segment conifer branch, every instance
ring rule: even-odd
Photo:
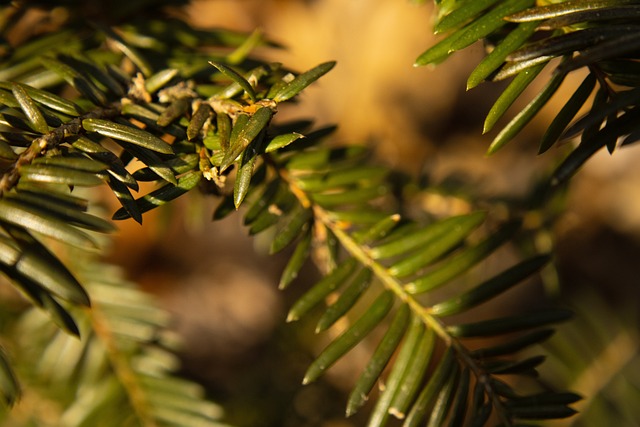
[[[96,118],[101,119],[108,119],[113,118],[119,115],[121,104],[118,102],[106,107],[99,107],[68,122],[61,125],[38,138],[34,139],[30,146],[18,156],[16,160],[4,171],[0,180],[0,198],[5,193],[9,192],[18,182],[20,178],[20,174],[19,170],[21,166],[30,164],[37,158],[46,154],[46,152],[55,149],[69,137],[77,136],[83,133],[82,121],[86,119]]]
[[[302,189],[289,179],[286,171],[278,169],[280,175],[303,206],[309,207],[313,210],[315,219],[334,234],[348,254],[354,257],[363,265],[372,270],[375,277],[403,303],[408,305],[411,311],[419,317],[427,327],[435,332],[448,348],[452,348],[464,365],[471,370],[477,380],[482,386],[489,397],[501,421],[505,427],[509,427],[513,425],[511,421],[507,416],[504,406],[498,395],[494,392],[489,380],[490,376],[473,358],[470,351],[455,337],[450,334],[442,320],[430,313],[430,307],[426,307],[412,295],[405,291],[403,283],[389,273],[388,268],[382,265],[369,255],[367,249],[353,239],[349,233],[345,232],[344,227],[332,220],[330,214],[320,206],[311,202]]]

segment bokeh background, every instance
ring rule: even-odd
[[[473,201],[490,201],[498,216],[507,202],[525,201],[566,152],[567,145],[538,157],[536,144],[554,115],[580,80],[579,72],[569,78],[547,108],[509,146],[491,157],[484,156],[493,134],[481,135],[483,118],[505,84],[484,84],[467,93],[465,79],[483,55],[483,45],[474,45],[435,68],[413,68],[415,57],[438,40],[432,34],[433,2],[419,5],[409,0],[195,0],[177,11],[196,27],[233,29],[249,33],[257,28],[283,48],[260,48],[256,54],[302,71],[329,60],[337,60],[337,67],[302,94],[296,107],[279,111],[278,118],[311,118],[317,128],[338,125],[330,144],[366,144],[374,148],[378,161],[408,175],[417,185],[411,211],[439,216],[466,212]],[[184,372],[206,386],[212,398],[226,407],[229,422],[240,427],[344,427],[365,425],[366,413],[344,420],[345,399],[371,349],[360,345],[318,382],[304,387],[300,385],[305,369],[325,343],[312,334],[312,321],[285,325],[286,309],[318,275],[309,266],[299,284],[282,293],[275,288],[286,259],[266,256],[265,241],[248,237],[237,215],[216,223],[209,220],[217,201],[195,196],[147,214],[143,228],[132,221],[122,222],[110,256],[175,316],[174,329],[183,337]],[[547,382],[589,396],[577,406],[599,425],[607,425],[607,412],[622,411],[638,416],[640,373],[638,329],[640,236],[640,149],[632,146],[612,154],[599,153],[579,173],[558,203],[527,216],[531,230],[543,225],[543,232],[532,235],[532,242],[540,251],[555,250],[554,268],[546,272],[543,283],[535,283],[486,310],[509,311],[544,298],[576,308],[576,321],[562,329],[547,350],[552,353],[542,373]],[[525,105],[544,83],[544,75],[515,105],[513,111]]]

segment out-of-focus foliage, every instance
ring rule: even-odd
[[[640,409],[634,404],[640,395],[640,348],[637,327],[638,319],[634,304],[622,304],[619,310],[613,311],[594,294],[589,291],[575,298],[575,320],[560,327],[557,335],[541,346],[550,355],[549,361],[542,370],[542,375],[548,382],[551,387],[568,385],[583,396],[583,400],[576,404],[579,414],[561,425],[571,425],[588,427],[612,424],[619,425],[636,425],[640,419]]]
[[[102,15],[83,2],[38,11],[36,4],[18,3],[2,8],[4,43],[1,90],[0,271],[40,311],[15,312],[24,319],[8,318],[2,328],[8,339],[0,356],[0,388],[3,397],[2,416],[5,425],[218,425],[222,410],[204,399],[204,392],[197,384],[170,375],[180,367],[165,333],[169,321],[151,299],[122,280],[116,269],[103,267],[95,257],[81,254],[103,249],[101,234],[115,231],[115,225],[93,213],[91,188],[108,187],[123,207],[114,213],[114,219],[132,218],[142,223],[142,214],[197,187],[203,178],[216,182],[210,191],[218,193],[227,173],[242,161],[252,163],[248,153],[284,147],[295,139],[286,134],[266,137],[266,128],[279,103],[287,101],[332,67],[330,62],[297,77],[280,66],[247,59],[248,52],[264,42],[258,33],[248,37],[225,31],[208,32],[192,29],[182,21],[161,16],[143,21],[131,20],[149,2],[131,2],[128,7]],[[53,20],[62,15],[60,26],[48,30],[45,24],[32,33],[19,28],[34,19]],[[244,166],[245,184],[236,190],[238,205],[246,193],[252,171]],[[57,410],[28,412],[41,399],[51,403]],[[8,411],[20,398],[21,380],[27,384],[23,400],[15,411]],[[136,199],[134,195],[148,181],[156,185]],[[230,67],[240,64],[247,69],[243,77]],[[247,95],[252,105],[241,102]]]
[[[169,314],[156,307],[156,303],[151,297],[123,279],[119,270],[115,267],[84,259],[79,271],[73,271],[91,295],[92,309],[69,308],[81,338],[74,336],[56,325],[38,308],[28,309],[3,331],[6,340],[10,340],[8,347],[17,377],[24,381],[24,395],[14,411],[9,411],[4,406],[0,412],[0,421],[3,425],[76,426],[161,426],[194,426],[198,425],[225,426],[219,421],[223,414],[222,408],[205,399],[205,390],[198,384],[174,375],[181,364],[173,352],[178,349],[176,339],[166,329],[170,322]],[[7,398],[17,398],[16,394],[7,394]]]
[[[347,402],[347,416],[356,413],[375,394],[369,426],[383,426],[400,419],[406,425],[521,425],[530,421],[571,417],[578,394],[514,385],[508,377],[536,377],[545,355],[522,358],[520,351],[549,339],[553,325],[571,317],[566,309],[526,310],[498,316],[479,315],[474,309],[533,277],[549,262],[549,255],[530,254],[485,277],[469,274],[519,233],[522,217],[515,210],[499,218],[480,208],[463,215],[415,220],[405,214],[395,173],[376,164],[367,148],[328,146],[329,129],[313,130],[307,122],[274,123],[278,110],[336,65],[328,61],[301,73],[250,56],[254,48],[271,45],[258,31],[247,36],[225,31],[199,31],[142,0],[104,9],[79,2],[62,3],[53,9],[43,3],[41,13],[61,17],[56,26],[18,35],[19,23],[29,19],[37,4],[16,2],[2,9],[3,61],[0,71],[0,270],[35,307],[12,312],[2,329],[4,350],[0,352],[0,390],[6,423],[13,425],[217,425],[223,414],[218,406],[205,400],[199,386],[171,374],[178,368],[165,334],[166,318],[144,294],[123,281],[117,272],[82,251],[101,251],[101,234],[115,230],[112,222],[92,213],[92,190],[106,186],[121,205],[111,219],[142,222],[144,213],[196,189],[221,199],[213,219],[223,218],[239,209],[250,234],[268,236],[271,253],[287,252],[287,262],[280,280],[281,289],[290,286],[310,259],[324,275],[291,306],[288,321],[318,313],[317,334],[333,328],[329,343],[308,368],[303,383],[315,381],[363,339],[379,340]],[[545,104],[569,71],[588,65],[590,74],[558,116],[543,143],[543,151],[563,134],[582,133],[582,142],[556,173],[557,181],[568,177],[590,154],[624,136],[635,142],[636,91],[632,75],[635,49],[595,50],[590,43],[638,44],[632,17],[637,8],[613,2],[570,2],[534,8],[531,0],[461,2],[442,0],[436,31],[453,31],[449,37],[420,56],[418,65],[434,63],[482,38],[497,46],[470,77],[470,87],[487,78],[516,77],[489,115],[489,128],[552,57],[564,56],[546,89],[494,140],[491,152],[503,145]],[[46,401],[55,411],[23,413],[16,403],[24,380],[24,402]],[[597,84],[600,88],[588,116],[566,129]],[[540,41],[525,43],[538,34]],[[372,392],[382,382],[382,392]]]

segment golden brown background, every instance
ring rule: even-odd
[[[380,161],[420,179],[437,184],[453,177],[484,198],[525,197],[538,179],[544,179],[564,152],[562,147],[537,157],[537,142],[556,111],[579,81],[579,75],[571,77],[540,116],[512,143],[493,157],[483,155],[494,134],[480,135],[485,114],[504,84],[486,84],[466,93],[465,79],[482,56],[482,45],[475,45],[435,68],[412,68],[413,59],[437,40],[431,33],[433,7],[402,0],[197,0],[184,11],[194,25],[204,28],[221,27],[249,32],[258,28],[285,49],[260,49],[257,54],[302,71],[327,60],[337,60],[336,68],[303,93],[298,106],[280,112],[279,117],[311,117],[318,127],[334,123],[340,126],[331,143],[364,143],[374,147]],[[309,325],[284,325],[286,310],[305,283],[283,293],[276,290],[277,278],[284,260],[266,256],[262,239],[248,239],[236,215],[219,223],[209,223],[208,216],[215,203],[209,200],[191,199],[172,208],[186,213],[186,221],[169,221],[166,209],[149,214],[142,228],[133,222],[123,223],[113,258],[127,267],[131,275],[160,296],[164,305],[176,315],[176,329],[184,336],[186,371],[209,386],[215,399],[226,405],[234,422],[248,426],[310,426],[341,427],[363,425],[363,418],[343,419],[345,396],[360,369],[368,349],[359,347],[318,384],[302,387],[299,382],[307,365],[323,344],[309,338]],[[553,228],[563,295],[570,297],[592,290],[611,307],[618,307],[625,296],[632,302],[637,299],[640,216],[638,149],[631,146],[612,155],[600,153],[572,180],[565,210]],[[438,213],[464,211],[468,206],[453,198],[431,196],[423,198],[420,208]],[[527,91],[514,108],[523,107],[543,84],[542,80]],[[524,303],[520,299],[543,293],[538,288],[510,296],[515,305]],[[543,250],[551,248],[549,242],[540,242]]]

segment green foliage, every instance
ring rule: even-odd
[[[554,68],[548,82],[536,97],[501,130],[489,146],[488,153],[494,153],[515,137],[548,102],[557,91],[569,73],[580,69],[588,72],[583,82],[559,112],[540,142],[539,152],[544,152],[561,140],[580,136],[579,144],[554,173],[554,183],[565,182],[588,158],[605,146],[611,153],[619,145],[627,145],[637,141],[638,127],[636,118],[638,104],[637,89],[639,84],[637,63],[640,40],[638,33],[638,2],[622,0],[539,2],[530,1],[477,1],[471,6],[467,2],[443,1],[435,28],[437,32],[448,31],[448,36],[418,57],[416,65],[435,64],[476,41],[483,40],[487,47],[487,55],[469,76],[467,87],[471,89],[486,80],[494,82],[514,77],[487,115],[484,131],[489,132],[513,103],[545,68]],[[584,116],[572,123],[575,117],[588,102],[595,89],[596,95]]]
[[[376,165],[366,146],[328,147],[324,130],[311,131],[305,122],[273,123],[280,108],[335,66],[330,61],[296,74],[279,64],[260,61],[248,56],[255,46],[267,44],[258,31],[246,37],[221,31],[196,31],[177,19],[161,18],[91,22],[72,14],[65,26],[6,47],[0,74],[0,270],[34,306],[1,331],[12,339],[0,355],[0,390],[5,420],[12,420],[11,406],[19,399],[21,379],[65,386],[41,392],[60,405],[54,425],[220,425],[221,409],[204,399],[201,387],[172,375],[178,365],[165,336],[166,318],[150,299],[86,251],[101,251],[102,234],[114,231],[113,224],[90,211],[91,190],[107,186],[121,205],[111,219],[142,222],[144,213],[198,188],[221,199],[212,217],[218,220],[240,209],[249,234],[269,236],[271,253],[290,252],[278,286],[289,287],[310,259],[325,276],[307,289],[289,310],[288,321],[318,314],[317,334],[333,327],[338,331],[309,367],[302,382],[314,382],[360,342],[378,337],[378,344],[347,401],[347,415],[355,414],[375,394],[369,426],[382,426],[401,418],[405,426],[480,425],[495,421],[504,426],[570,417],[578,395],[522,386],[504,378],[536,377],[544,356],[520,357],[519,352],[551,337],[550,325],[567,320],[571,313],[559,307],[495,318],[478,317],[474,309],[532,278],[549,262],[549,256],[532,254],[482,278],[473,270],[520,232],[521,217],[514,213],[501,220],[480,209],[447,218],[412,219],[403,213],[392,171]],[[469,85],[515,76],[489,114],[485,128],[490,129],[553,58],[563,58],[543,91],[499,133],[489,149],[491,153],[510,141],[547,103],[569,72],[587,66],[588,75],[554,120],[540,145],[543,152],[562,138],[581,134],[581,142],[554,174],[557,181],[565,180],[591,155],[605,145],[612,151],[621,136],[627,144],[637,140],[637,29],[634,22],[638,6],[618,1],[566,2],[533,8],[534,0],[441,1],[437,29],[451,34],[417,58],[417,65],[433,64],[481,39],[496,46],[469,77]],[[25,13],[28,7],[20,4],[4,8],[3,33],[11,32],[11,18]],[[570,124],[595,89],[591,110],[582,119]],[[148,193],[134,199],[144,181],[155,185]],[[46,422],[33,413],[21,425]],[[500,339],[500,344],[478,343],[478,338]],[[380,393],[372,392],[377,382],[386,384]],[[58,355],[65,350],[65,363],[59,363]]]
[[[12,349],[22,356],[14,365],[20,377],[32,383],[43,383],[46,387],[37,391],[43,395],[37,398],[28,391],[24,398],[27,405],[35,404],[38,399],[49,399],[59,404],[55,414],[46,413],[46,408],[37,409],[31,413],[8,413],[5,406],[0,413],[0,420],[6,425],[110,426],[147,425],[193,426],[198,425],[224,426],[217,421],[222,415],[222,408],[204,399],[204,391],[201,386],[172,374],[180,364],[173,352],[177,341],[165,330],[170,320],[167,313],[157,308],[151,297],[123,279],[117,268],[86,259],[81,271],[74,271],[92,296],[92,309],[67,308],[78,327],[73,331],[81,335],[81,339],[58,328],[38,309],[27,310],[11,329]]]
[[[92,255],[66,256],[68,245],[83,250],[103,250],[101,234],[115,231],[114,225],[89,211],[91,194],[78,188],[108,185],[122,206],[112,218],[142,220],[142,214],[196,188],[204,177],[221,185],[232,168],[239,167],[236,190],[238,205],[248,190],[257,153],[284,147],[302,135],[266,135],[266,128],[277,108],[277,102],[264,97],[271,90],[281,102],[291,98],[331,68],[331,63],[296,77],[277,64],[253,64],[244,58],[252,46],[263,43],[261,37],[235,38],[224,32],[209,33],[196,31],[175,20],[157,20],[115,28],[71,19],[68,25],[74,31],[58,30],[27,40],[5,52],[2,70],[1,186],[0,213],[0,268],[13,285],[40,310],[25,312],[21,321],[6,327],[9,336],[30,338],[1,352],[0,389],[3,399],[2,417],[6,423],[79,426],[84,425],[218,425],[222,410],[206,400],[200,386],[170,374],[180,366],[166,341],[167,316],[154,306],[154,302],[119,278],[119,273],[100,264]],[[62,408],[53,416],[38,412],[25,415],[6,411],[20,397],[19,379],[35,384],[55,384],[56,393],[44,392]],[[227,140],[210,121],[217,116],[217,123],[233,124]],[[141,182],[155,181],[155,188],[135,200]],[[243,77],[229,67],[248,62],[253,69]],[[6,15],[28,12],[12,6],[4,10]],[[205,58],[229,63],[211,67]],[[66,349],[62,367],[58,358],[61,350]],[[220,54],[210,53],[215,48],[228,51]],[[144,166],[132,169],[134,159]],[[5,22],[4,31],[11,31],[11,23]],[[30,357],[11,357],[13,352]]]
[[[576,406],[580,413],[573,419],[573,425],[586,427],[612,423],[619,425],[635,425],[640,417],[640,411],[634,403],[637,399],[640,388],[640,379],[637,374],[640,357],[638,349],[637,313],[630,304],[625,304],[613,311],[602,302],[596,294],[586,292],[574,298],[576,315],[575,320],[560,327],[556,335],[542,346],[545,352],[550,355],[549,362],[542,368],[543,374],[551,387],[559,383],[570,384],[572,388],[581,390],[583,398]]]

